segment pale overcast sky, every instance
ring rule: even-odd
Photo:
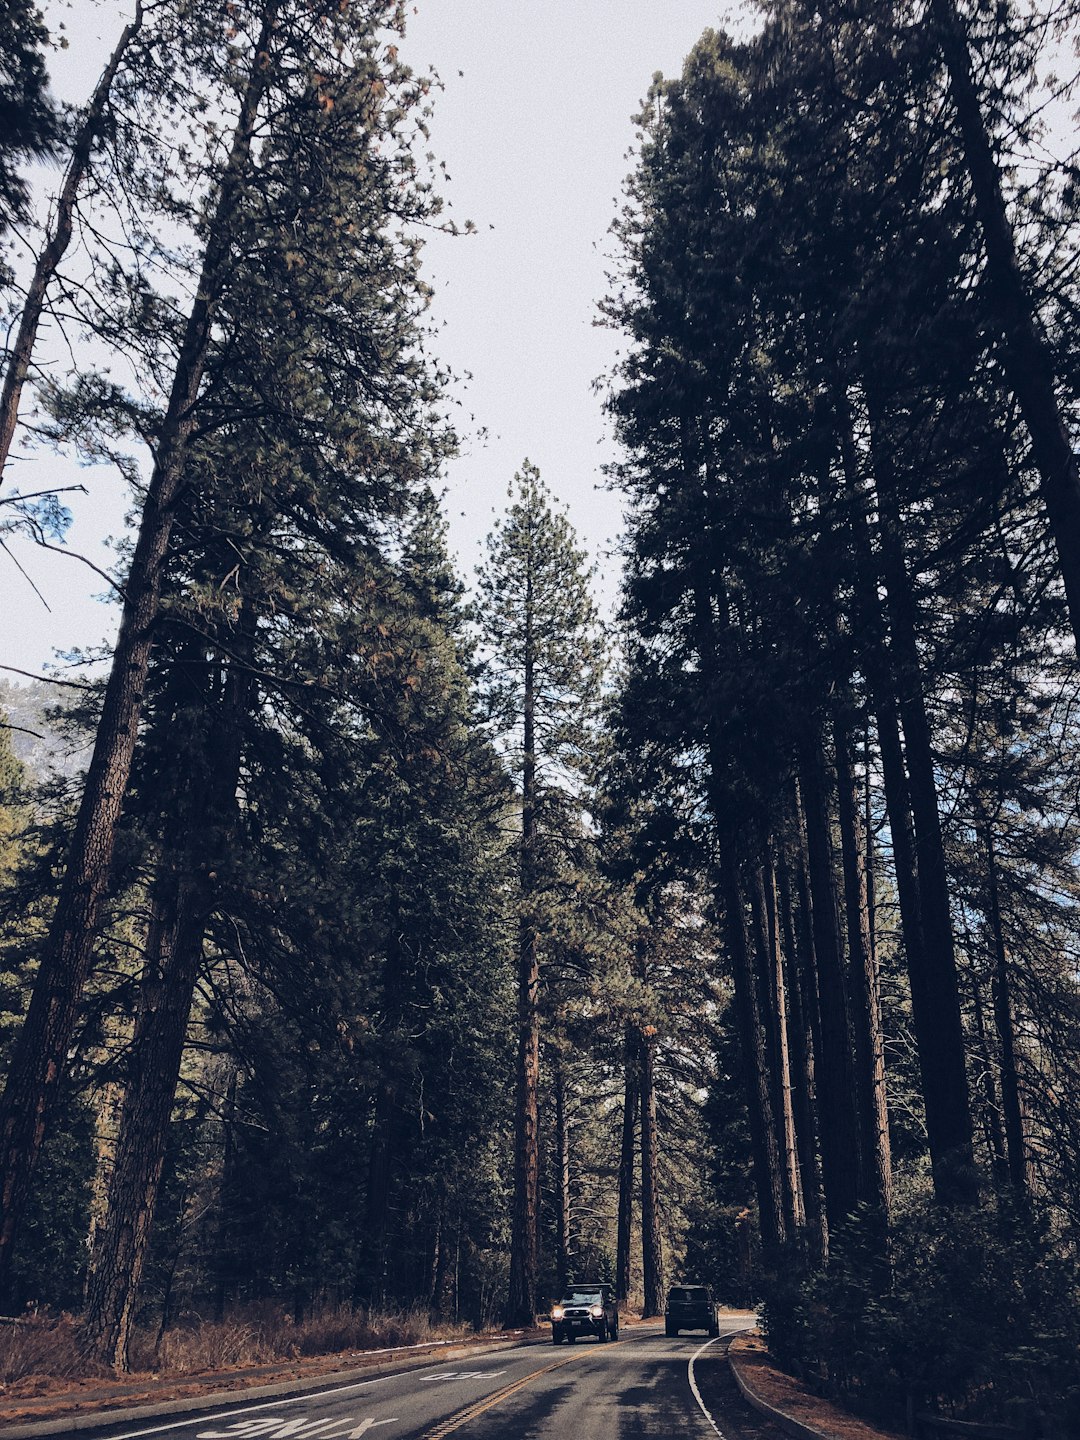
[[[605,600],[614,592],[614,563],[606,558],[619,527],[619,500],[601,489],[601,464],[611,453],[599,399],[591,383],[610,368],[618,339],[594,324],[610,247],[607,234],[630,163],[634,115],[655,71],[676,74],[687,51],[707,26],[736,26],[740,11],[715,0],[548,0],[521,6],[502,0],[416,0],[402,54],[415,69],[436,68],[446,87],[437,102],[430,145],[451,176],[443,191],[455,219],[475,221],[477,234],[456,239],[432,237],[425,268],[434,287],[441,359],[472,380],[459,390],[463,453],[448,470],[450,535],[462,572],[469,579],[514,472],[526,455],[538,466],[598,563]],[[0,551],[0,662],[37,672],[58,649],[97,644],[111,631],[116,609],[91,600],[104,589],[101,580],[79,562],[22,548],[18,555],[51,607],[48,611],[5,555]],[[126,499],[116,478],[97,468],[81,476],[91,493],[76,503],[71,543],[104,566],[111,562],[102,537],[121,533]],[[90,86],[120,21],[117,6],[77,0],[67,13],[73,48],[64,55],[65,84]],[[47,454],[20,465],[21,488],[50,482],[59,472]]]

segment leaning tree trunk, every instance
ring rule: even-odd
[[[930,6],[961,133],[966,164],[985,245],[987,291],[992,314],[1004,342],[1002,361],[1008,385],[1015,395],[1027,429],[1064,584],[1075,641],[1080,649],[1080,473],[1069,429],[1057,400],[1053,359],[1018,259],[1013,230],[1009,221],[998,168],[981,107],[964,26],[952,0],[931,0]]]
[[[641,1124],[641,1191],[644,1318],[660,1314],[663,1310],[663,1264],[659,1217],[659,1193],[655,1066],[656,1029],[647,1025],[640,1032],[638,1051],[639,1063]]]
[[[228,864],[235,829],[236,791],[240,773],[242,718],[251,704],[250,673],[238,659],[229,665],[216,715],[207,728],[195,727],[200,753],[187,757],[186,793],[177,800],[172,830],[154,887],[137,1018],[105,1221],[99,1232],[90,1261],[86,1306],[81,1326],[81,1343],[89,1356],[119,1371],[126,1370],[130,1329],[149,1242],[205,932],[214,898],[213,876]]]
[[[88,168],[94,143],[103,130],[106,110],[114,80],[130,44],[143,26],[143,0],[137,0],[134,18],[125,28],[102,73],[75,133],[70,158],[56,203],[56,213],[51,233],[38,257],[22,308],[19,327],[11,350],[0,397],[0,474],[6,466],[15,431],[22,392],[28,376],[49,284],[70,244],[78,195]]]
[[[629,1297],[631,1285],[631,1252],[635,1159],[635,1143],[639,1086],[636,1029],[628,1024],[625,1029],[624,1042],[624,1089],[620,1153],[615,1284],[617,1300],[625,1301]]]
[[[127,582],[119,632],[88,773],[68,853],[63,882],[26,1018],[17,1040],[0,1109],[0,1299],[9,1293],[13,1248],[56,1092],[66,1065],[79,1002],[91,964],[100,908],[109,882],[116,837],[138,735],[146,678],[169,542],[215,316],[230,260],[232,225],[243,191],[258,111],[271,71],[266,57],[280,0],[267,0],[262,27],[208,236],[197,293],[188,319],[166,412],[157,437],[155,460]]]

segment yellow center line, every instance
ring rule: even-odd
[[[465,1424],[509,1398],[535,1380],[583,1357],[586,1351],[573,1355],[547,1365],[509,1384],[440,1422],[423,1436],[423,1440],[442,1440]],[[612,1343],[625,1343],[620,1340]]]

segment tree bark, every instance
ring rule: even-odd
[[[805,735],[799,747],[799,768],[812,906],[814,951],[816,959],[820,1018],[820,1039],[814,1065],[819,1107],[823,1182],[830,1239],[835,1235],[859,1201],[858,1132],[854,1098],[854,1077],[846,979],[841,951],[837,895],[835,887],[827,777],[820,732]]]
[[[748,1110],[755,1188],[758,1204],[763,1254],[768,1264],[775,1264],[788,1236],[784,1227],[784,1196],[777,1119],[773,1111],[763,1024],[759,1012],[754,973],[747,937],[738,851],[726,816],[718,821],[720,851],[719,870],[726,939],[732,967],[744,1089]]]
[[[135,17],[124,29],[101,75],[74,136],[71,155],[57,199],[55,219],[51,233],[38,257],[23,306],[18,330],[11,352],[0,397],[0,475],[6,466],[17,423],[19,404],[29,371],[48,286],[70,244],[78,195],[88,167],[94,143],[100,134],[113,82],[127,50],[143,24],[143,0],[136,0]]]
[[[13,1248],[59,1081],[65,1068],[78,1005],[90,967],[100,908],[109,882],[117,832],[135,750],[166,557],[215,316],[231,253],[231,225],[242,191],[257,115],[271,69],[266,56],[280,0],[268,0],[207,242],[197,294],[188,319],[167,408],[158,437],[156,455],[126,588],[121,622],[93,752],[69,850],[63,882],[26,1018],[17,1040],[0,1110],[0,1300],[9,1292]]]
[[[903,548],[895,471],[881,408],[871,384],[866,389],[871,429],[871,453],[877,486],[882,575],[897,673],[896,689],[906,751],[923,947],[908,948],[908,966],[935,1194],[946,1203],[971,1203],[977,1196],[971,1118],[948,883],[937,799],[930,730],[922,687],[922,670],[917,641],[917,609]]]
[[[952,0],[931,0],[930,11],[949,79],[977,214],[984,238],[988,287],[1003,343],[1002,359],[1008,384],[1015,395],[1027,429],[1064,584],[1075,644],[1080,648],[1080,472],[1067,425],[1057,401],[1052,353],[1039,325],[1036,309],[1021,269],[1001,183],[974,76],[966,32]]]
[[[765,1050],[772,1112],[777,1127],[784,1233],[790,1240],[798,1235],[803,1226],[804,1216],[798,1166],[792,1098],[787,1028],[787,1004],[778,931],[774,868],[770,856],[762,863],[754,866],[751,881],[751,912],[754,928],[758,1005],[764,1021]]]
[[[843,862],[852,1024],[855,1046],[856,1104],[859,1133],[860,1198],[886,1218],[891,1205],[892,1182],[883,1039],[881,1029],[878,974],[871,930],[859,791],[851,761],[851,736],[842,698],[834,707],[834,742],[838,791],[838,813]]]
[[[624,1089],[620,1152],[616,1268],[616,1300],[623,1301],[629,1298],[631,1286],[631,1255],[637,1110],[640,1087],[638,1073],[636,1028],[627,1024],[624,1036]]]
[[[1030,1194],[1030,1180],[1025,1141],[1017,1059],[1017,1048],[1012,1009],[1009,962],[1002,924],[997,859],[991,826],[987,825],[983,837],[986,856],[989,919],[994,951],[994,970],[992,990],[995,1025],[1001,1054],[1000,1083],[1009,1180],[1015,1195],[1025,1203]]]
[[[662,1313],[664,1307],[662,1246],[659,1224],[659,1185],[655,1080],[654,1071],[656,1036],[655,1027],[647,1026],[640,1032],[638,1049],[640,1089],[641,1131],[641,1188],[644,1318]]]
[[[797,924],[789,867],[782,856],[777,869],[780,917],[783,934],[783,951],[786,962],[788,1009],[788,1046],[790,1059],[792,1106],[804,1216],[807,1251],[814,1267],[822,1267],[827,1257],[827,1236],[824,1218],[814,1110],[813,1040],[804,998],[807,987],[807,967],[812,978],[813,957],[805,951],[810,926]]]
[[[228,862],[234,828],[241,753],[242,717],[250,705],[251,678],[241,662],[231,662],[210,723],[192,728],[201,746],[186,758],[186,789],[176,800],[170,836],[154,886],[143,976],[107,1212],[90,1261],[87,1301],[79,1335],[89,1356],[119,1371],[126,1370],[128,1341],[155,1209],[206,926],[212,911],[217,871]]]
[[[567,1103],[565,1071],[561,1059],[555,1059],[553,1082],[555,1105],[557,1212],[556,1261],[557,1281],[560,1293],[564,1292],[570,1277],[571,1229],[570,1160],[570,1135]]]

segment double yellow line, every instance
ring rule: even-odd
[[[439,1423],[424,1435],[423,1440],[443,1440],[462,1426],[513,1395],[538,1378],[570,1363],[575,1357],[571,1356],[543,1367],[507,1385]]]

